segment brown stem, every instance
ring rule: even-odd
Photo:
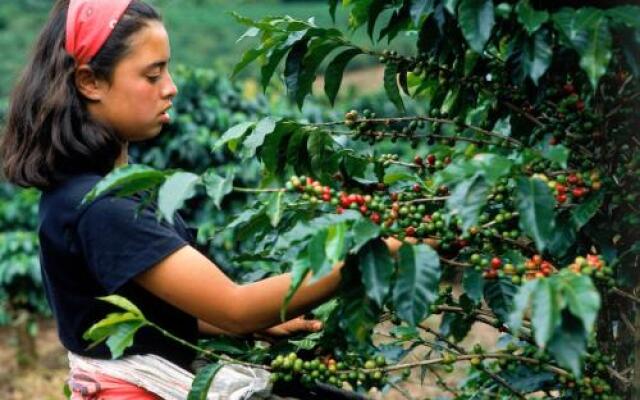
[[[617,294],[630,300],[640,304],[640,298],[637,297],[618,288],[619,287],[614,287],[609,291],[616,294]]]

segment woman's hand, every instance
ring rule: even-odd
[[[302,332],[319,332],[323,327],[322,321],[316,320],[307,320],[302,317],[298,317],[280,324],[264,330],[258,333],[260,335],[264,335],[274,337],[278,337],[289,336],[295,333]]]
[[[388,248],[390,253],[392,257],[396,256],[399,249],[403,244],[403,242],[399,240],[392,236],[383,239]],[[439,244],[437,240],[430,238],[422,239],[422,243],[426,244],[430,246],[435,249],[437,249]],[[404,241],[411,244],[415,244],[419,242],[416,238],[408,237],[404,239]]]

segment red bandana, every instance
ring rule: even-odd
[[[126,10],[132,0],[70,0],[66,24],[66,51],[75,58],[78,65],[87,63],[97,54]]]

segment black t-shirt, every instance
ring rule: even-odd
[[[39,225],[40,255],[45,291],[57,322],[59,336],[63,345],[72,352],[89,357],[105,359],[111,358],[108,348],[104,343],[87,350],[89,343],[81,337],[88,328],[111,312],[121,311],[95,297],[113,294],[124,296],[138,306],[147,318],[175,335],[193,343],[198,338],[197,319],[158,298],[131,280],[187,244],[195,245],[193,237],[178,214],[173,226],[164,221],[158,221],[154,206],[142,206],[142,199],[137,195],[122,198],[114,195],[102,196],[92,203],[80,206],[82,199],[102,177],[94,174],[79,174],[70,178],[56,188],[42,194],[39,210]],[[154,328],[144,327],[137,332],[133,346],[127,349],[124,354],[157,354],[187,369],[196,356],[190,349],[165,337]]]

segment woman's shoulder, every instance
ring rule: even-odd
[[[59,213],[65,210],[77,210],[86,194],[91,190],[102,177],[101,175],[93,173],[84,173],[71,176],[66,179],[54,187],[42,193],[40,200],[40,212],[45,213],[49,211]]]

